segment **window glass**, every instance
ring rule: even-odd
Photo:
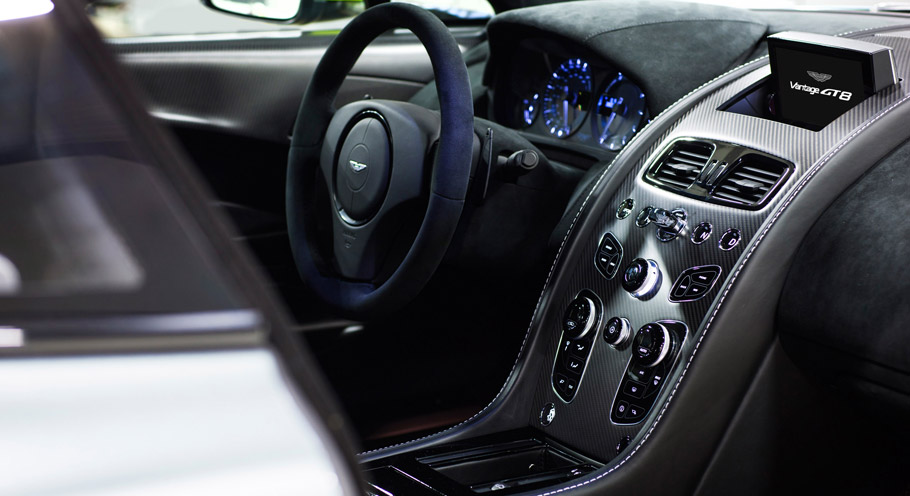
[[[237,308],[241,301],[221,271],[220,260],[194,222],[190,211],[173,190],[169,173],[157,166],[159,159],[144,135],[146,131],[131,118],[132,111],[116,98],[117,90],[92,63],[86,45],[71,42],[57,15],[47,14],[21,21],[0,21],[0,185],[0,305],[0,314],[15,312],[19,315],[77,312],[83,314],[102,312],[135,313],[217,311]]]
[[[286,30],[315,32],[334,31],[341,29],[349,19],[363,11],[364,5],[360,0],[324,0],[321,5],[321,15],[318,20],[303,27],[245,18],[215,11],[205,6],[198,0],[92,0],[87,6],[87,13],[104,36],[113,38],[167,35],[183,35]],[[440,12],[443,19],[452,17],[460,19],[484,19],[493,15],[493,9],[486,0],[407,0],[407,2]]]

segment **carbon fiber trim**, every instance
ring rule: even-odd
[[[910,94],[908,87],[894,87],[871,97],[818,132],[761,119],[717,110],[723,103],[770,73],[769,67],[765,65],[715,91],[696,105],[650,146],[645,159],[640,160],[616,190],[607,192],[608,182],[603,182],[595,193],[599,211],[578,228],[580,233],[566,251],[568,255],[557,270],[566,272],[566,284],[548,288],[550,305],[546,312],[560,312],[580,290],[589,289],[598,295],[604,304],[605,318],[628,317],[634,330],[649,322],[666,319],[679,320],[688,324],[691,332],[683,348],[680,363],[687,363],[705,326],[705,318],[727,286],[741,257],[752,245],[754,236],[791,193],[802,178],[815,164],[864,123]],[[792,162],[797,169],[763,210],[751,212],[702,202],[664,191],[643,182],[642,173],[669,141],[681,137],[693,137],[737,143]],[[607,346],[595,346],[589,360],[585,384],[581,386],[571,404],[562,404],[556,421],[546,428],[548,434],[590,455],[605,461],[615,458],[615,447],[624,436],[635,436],[653,424],[660,404],[666,401],[681,372],[677,366],[655,407],[643,423],[632,426],[613,425],[610,421],[610,407],[631,354],[629,348],[619,351]],[[592,264],[598,240],[607,231],[614,233],[624,247],[626,261],[640,257],[656,260],[664,273],[665,283],[654,298],[645,302],[635,300],[621,288],[619,278],[607,281]],[[715,226],[712,239],[700,245],[691,242],[686,234],[667,244],[658,240],[653,226],[637,228],[633,216],[619,221],[614,214],[617,206],[626,198],[634,198],[638,210],[649,205],[670,209],[680,207],[687,209],[690,227],[705,221]],[[727,279],[702,300],[677,304],[668,302],[668,293],[673,280],[687,268],[707,264],[719,265]],[[910,39],[868,35],[862,38],[894,47],[900,77],[907,79],[910,75]],[[540,405],[555,401],[555,395],[549,386],[549,367],[541,371],[533,403],[529,407],[529,424],[536,426]],[[543,340],[547,363],[552,363],[558,343],[559,330],[555,319],[545,315],[538,321],[549,327],[536,331],[534,339]],[[730,252],[719,250],[716,240],[727,228],[738,228],[743,234],[742,242]]]

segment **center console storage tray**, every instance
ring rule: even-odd
[[[599,467],[599,463],[552,441],[533,428],[505,433],[399,455],[374,463],[366,473],[368,480],[375,475],[370,482],[388,494],[407,494],[404,487],[411,486],[412,492],[415,481],[434,493],[452,496],[494,493],[498,495],[507,495],[564,482],[594,471]],[[397,479],[387,477],[391,473],[397,474]]]

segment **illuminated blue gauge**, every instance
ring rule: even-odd
[[[622,149],[625,145],[646,121],[646,111],[645,95],[638,86],[619,73],[608,85],[598,100],[595,111],[592,115],[592,136],[603,148],[614,151]]]
[[[542,113],[547,131],[552,135],[559,138],[567,137],[580,127],[591,104],[592,92],[592,81],[591,70],[587,62],[577,58],[566,61],[555,70],[546,85],[542,98]]]
[[[520,122],[526,126],[531,126],[537,117],[539,110],[539,101],[540,97],[539,93],[534,93],[523,100],[520,109]]]

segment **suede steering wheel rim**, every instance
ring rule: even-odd
[[[288,161],[286,192],[286,212],[292,252],[300,276],[319,298],[346,316],[367,318],[389,313],[404,306],[416,297],[440,264],[458,225],[468,187],[474,143],[472,101],[468,74],[458,45],[445,25],[434,15],[419,7],[402,3],[386,3],[368,9],[351,21],[338,35],[326,51],[312,76],[299,108],[293,131]],[[413,139],[413,121],[438,120],[438,142],[428,190],[421,193],[426,200],[426,212],[407,253],[391,274],[381,280],[346,277],[328,266],[339,266],[357,239],[350,234],[380,220],[368,217],[361,224],[351,223],[344,210],[333,209],[335,257],[325,257],[317,245],[317,188],[321,181],[331,191],[344,181],[335,179],[335,172],[349,156],[339,157],[338,150],[345,151],[347,137],[332,129],[345,129],[345,133],[365,115],[383,122],[391,148],[387,175],[391,178],[386,197],[379,198],[378,217],[389,213],[383,210],[396,189],[396,178],[423,166],[415,159],[408,163],[399,163],[411,152],[400,143]],[[427,120],[428,111],[405,103],[366,100],[335,109],[333,103],[343,81],[366,46],[383,32],[402,27],[413,32],[426,48],[432,63],[441,110]],[[430,131],[425,138],[427,145],[423,158],[427,157],[434,140]],[[351,167],[366,168],[367,161],[350,160]],[[338,236],[346,236],[343,244]]]

